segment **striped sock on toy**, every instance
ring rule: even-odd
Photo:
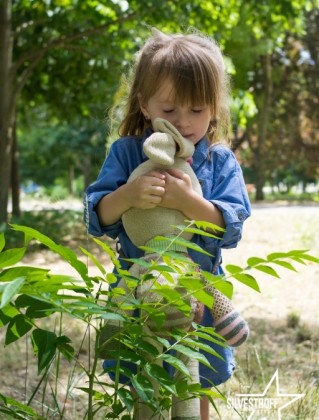
[[[248,325],[238,311],[234,310],[226,314],[215,322],[215,331],[223,337],[227,342],[231,346],[235,347],[239,346],[244,343],[247,339],[249,334],[249,329]]]
[[[237,310],[235,310],[230,299],[213,287],[209,287],[208,291],[212,293],[215,299],[213,307],[211,311],[214,321],[215,331],[225,339],[229,345],[235,347],[239,346],[245,342],[249,335],[249,327],[247,323]]]

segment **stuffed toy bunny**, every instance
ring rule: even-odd
[[[194,265],[187,253],[187,249],[171,240],[178,235],[187,240],[192,239],[192,233],[182,232],[176,226],[185,225],[185,216],[177,210],[160,207],[149,209],[131,208],[122,215],[122,222],[127,234],[135,246],[159,250],[167,249],[184,254],[186,262],[181,263],[185,272],[194,270]],[[189,175],[193,189],[202,196],[202,191],[198,180],[189,162],[194,152],[194,146],[192,142],[182,137],[178,130],[167,121],[157,117],[154,122],[154,133],[146,139],[143,148],[144,152],[149,159],[137,167],[129,177],[128,182],[132,182],[135,178],[155,169],[164,171],[173,168],[181,170]],[[206,285],[206,289],[214,298],[214,304],[211,310],[214,321],[215,330],[232,346],[237,346],[246,341],[249,332],[248,325],[235,309],[229,299],[213,287]],[[187,296],[187,303],[190,308],[190,312],[187,316],[173,305],[165,306],[165,319],[159,329],[150,316],[145,323],[145,337],[151,337],[152,333],[166,338],[170,338],[169,332],[176,328],[181,328],[187,331],[191,328],[193,321],[199,322],[203,312],[203,307],[178,284],[178,275],[173,273],[172,277],[181,296]],[[154,277],[158,284],[167,284],[168,280],[158,272],[152,271],[153,278],[139,283],[135,291],[135,298],[140,299],[145,303],[154,304],[164,299],[154,289]],[[173,396],[171,419],[200,419],[199,400],[194,398],[183,401],[179,400]],[[100,357],[109,357],[108,350],[112,349],[111,337],[119,332],[122,327],[119,322],[109,323],[102,331],[100,339]],[[192,383],[199,383],[199,369],[197,360],[192,360],[181,355],[189,371]],[[163,418],[163,412],[157,417],[148,406],[141,403],[138,408],[139,414],[135,417],[141,420]],[[117,298],[119,305],[132,292],[122,278],[117,286],[126,292]],[[145,273],[146,269],[143,265],[135,263],[129,271],[135,278],[139,278]],[[151,251],[145,252],[144,260],[148,262],[156,261],[156,265],[161,263],[160,255]],[[166,237],[168,241],[156,240],[157,236]],[[154,391],[158,392],[157,386],[154,382]],[[151,344],[156,345],[154,339]]]

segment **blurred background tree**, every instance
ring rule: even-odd
[[[261,1],[257,0],[161,1],[93,0],[89,2],[74,0],[3,0],[0,4],[0,200],[0,224],[8,220],[8,200],[11,193],[13,213],[17,215],[20,209],[19,194],[21,185],[32,182],[47,187],[62,182],[69,193],[81,194],[88,183],[94,180],[105,156],[105,146],[115,138],[116,123],[107,118],[108,112],[119,101],[121,74],[128,74],[133,56],[149,35],[151,25],[168,32],[183,31],[191,26],[215,37],[225,52],[229,72],[233,79],[233,146],[243,166],[248,183],[255,184],[256,200],[263,200],[265,183],[272,186],[283,185],[287,189],[299,182],[305,184],[318,181],[319,145],[318,131],[319,95],[318,81],[319,33],[319,0],[275,0]],[[75,189],[75,180],[80,180]]]

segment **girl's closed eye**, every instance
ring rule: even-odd
[[[162,111],[165,113],[171,113],[175,110],[173,109],[166,109]]]

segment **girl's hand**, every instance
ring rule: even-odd
[[[138,177],[130,183],[126,184],[127,188],[127,197],[130,207],[133,207],[143,209],[150,209],[155,207],[161,203],[163,195],[164,195],[166,182],[165,181],[165,175],[158,171],[152,171],[148,173]]]
[[[172,209],[178,210],[184,213],[183,209],[185,209],[186,205],[192,201],[195,193],[193,189],[190,177],[182,171],[177,169],[171,169],[166,172],[164,172],[165,176],[165,193],[162,197],[162,199],[159,204],[160,206]]]
[[[196,193],[193,188],[190,177],[182,171],[176,169],[172,169],[164,173],[165,177],[165,192],[159,205],[159,206],[177,210],[183,213],[187,219],[192,220],[206,221],[224,228],[225,224],[223,216],[221,212],[213,203]],[[212,231],[216,235],[221,236],[221,233],[217,231]]]

